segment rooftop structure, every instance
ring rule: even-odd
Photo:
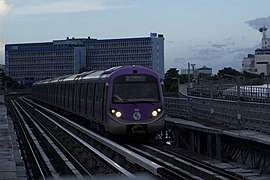
[[[266,75],[270,75],[270,38],[267,38],[266,33],[266,32],[268,29],[268,28],[264,26],[259,29],[260,32],[262,33],[261,48],[259,48],[255,50],[255,54],[248,54],[247,57],[244,57],[242,63],[242,70],[251,73],[259,74],[263,73]]]

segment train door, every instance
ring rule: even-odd
[[[89,84],[84,83],[83,85],[82,83],[81,90],[81,113],[84,115],[86,115],[87,109],[86,110],[87,102],[87,90],[88,86],[87,85]]]
[[[75,107],[74,105],[74,110],[76,113],[80,113],[80,100],[81,102],[80,95],[81,83],[76,82],[75,86],[74,90],[75,88],[75,97],[74,101]]]
[[[104,83],[99,83],[101,84],[96,84],[95,93],[96,94],[95,97],[95,102],[94,107],[95,117],[97,121],[101,121],[103,117],[103,105]]]
[[[104,87],[103,102],[103,106],[102,104],[103,107],[102,112],[103,110],[102,122],[104,122],[105,118],[106,120],[107,106],[107,99],[108,95],[107,97],[108,90],[108,86],[106,84]]]
[[[57,105],[58,107],[62,107],[61,102],[62,90],[62,86],[63,85],[59,84],[57,86],[58,91],[57,92]]]
[[[79,113],[80,111],[80,83],[76,82],[75,86],[74,90],[75,88],[74,103],[74,112]]]
[[[70,107],[70,86],[72,85],[68,84],[67,85],[67,96],[66,94],[67,102],[67,109],[71,108]]]
[[[57,89],[56,84],[53,84],[53,104],[55,107],[56,103],[56,99]]]
[[[66,84],[63,84],[63,108],[66,109],[66,98],[67,94],[66,96],[67,88]]]
[[[65,109],[68,109],[69,107],[69,84],[65,84]]]
[[[95,89],[95,85],[94,83],[90,83],[88,84],[87,97],[87,116],[91,117],[92,119],[94,116],[94,105]]]
[[[74,85],[72,82],[70,85],[70,92],[69,96],[70,98],[70,102],[69,107],[71,108],[69,108],[72,113],[74,110],[74,92],[75,90]]]

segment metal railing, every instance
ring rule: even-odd
[[[205,86],[198,86],[198,85],[188,91],[190,94],[188,95],[199,97],[212,98],[217,99],[232,100],[236,101],[238,100],[248,102],[253,102],[270,103],[270,92],[269,83],[264,86],[241,85],[231,84],[222,85],[222,87],[220,84],[216,85],[212,84],[213,85]]]
[[[192,118],[204,119],[213,122],[226,125],[237,128],[244,129],[254,130],[266,133],[270,133],[270,104],[268,103],[246,102],[238,100],[239,101],[235,101],[220,99],[209,98],[197,97],[192,97],[190,96],[186,98],[181,98],[165,97],[165,107],[166,115],[179,118],[188,120],[192,120]]]

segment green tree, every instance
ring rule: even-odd
[[[165,92],[177,92],[178,90],[178,79],[180,80],[179,74],[179,70],[178,70],[175,68],[170,68],[165,74],[164,84],[164,88]]]
[[[21,87],[21,86],[17,81],[13,79],[9,76],[3,76],[2,79],[2,85],[9,89],[17,89]]]
[[[222,78],[227,78],[229,77],[225,75],[237,76],[241,75],[241,73],[234,69],[230,67],[226,67],[223,69],[218,71],[217,75]]]
[[[180,84],[183,84],[188,83],[188,74],[180,74],[179,76],[180,80]]]

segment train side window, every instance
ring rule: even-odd
[[[62,99],[61,97],[61,103],[64,108],[65,106],[65,86],[66,86],[63,82],[62,86],[62,90],[61,93],[62,91],[61,95]]]
[[[81,91],[81,99],[85,99],[87,90],[87,84],[82,84]]]
[[[61,101],[62,97],[61,99],[62,93],[62,84],[58,84],[58,93],[57,104],[60,105],[61,108]]]
[[[77,96],[76,99],[78,103],[79,104],[76,104],[78,107],[79,112],[81,112],[81,97],[82,93],[81,95],[82,84],[80,83],[79,82],[76,86],[77,91],[76,89]]]
[[[71,109],[71,105],[72,95],[72,84],[69,84],[68,87],[68,97],[67,95],[68,99],[68,108]]]
[[[95,90],[95,102],[98,102],[99,100],[100,93],[99,88],[99,84],[97,84]]]
[[[52,99],[53,104],[55,104],[56,90],[55,84],[52,85],[53,89],[53,95],[52,97],[53,101]]]
[[[60,85],[55,84],[55,104],[59,103],[58,102],[58,94],[59,88],[58,90],[59,86]]]
[[[82,101],[81,99],[82,106],[83,107],[81,107],[84,114],[87,114],[87,96],[88,84],[84,83],[82,86],[81,91],[81,97]]]
[[[89,101],[93,101],[94,93],[94,84],[89,84],[87,97]]]
[[[71,109],[74,110],[74,105],[75,101],[74,103],[75,97],[75,84],[71,84],[71,94],[72,98],[71,105]]]
[[[95,88],[95,84],[93,83],[89,83],[88,85],[87,98],[87,102],[88,100],[87,105],[87,114],[93,117],[94,117],[94,110],[93,112],[94,106],[94,98]]]
[[[96,92],[95,101],[98,102],[102,99],[103,95],[103,90],[104,84],[97,84],[96,88]]]

